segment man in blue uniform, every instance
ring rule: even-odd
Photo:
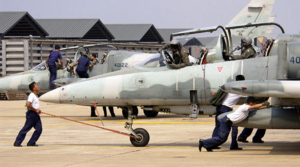
[[[112,117],[116,117],[114,111],[113,107],[111,106],[107,107],[109,108],[110,113]],[[108,117],[107,116],[106,106],[103,106],[104,116],[104,117]]]
[[[220,125],[220,121],[218,121],[217,117],[222,114],[228,112],[232,111],[233,108],[239,100],[241,96],[242,98],[243,96],[231,93],[228,93],[223,100],[222,105],[218,106],[217,106],[216,110],[215,123],[215,127],[213,132],[212,137],[214,137],[218,136]],[[232,138],[231,143],[230,150],[242,150],[242,148],[238,147],[237,139],[238,131],[238,127],[236,126],[232,126]],[[242,75],[237,75],[236,77],[236,81],[241,81],[245,80],[244,76]],[[217,148],[211,148],[214,149],[219,149],[219,147],[215,147]]]
[[[84,55],[80,57],[76,63],[71,66],[71,68],[72,68],[77,65],[78,65],[76,69],[76,71],[79,77],[82,78],[89,78],[89,76],[87,72],[88,68],[89,67],[93,67],[91,66],[95,65],[96,61],[96,56],[97,55],[93,54],[92,55],[93,62],[91,63],[89,59],[88,60],[87,55]],[[97,116],[95,112],[95,107],[91,106],[91,117],[95,117]]]
[[[88,68],[88,67],[92,67],[94,64],[90,62],[90,61],[87,57],[87,55],[84,55],[80,57],[76,63],[71,66],[71,68],[72,68],[77,65],[78,65],[76,69],[76,71],[77,73],[80,78],[89,78],[89,76],[87,72]]]
[[[60,47],[59,45],[55,45],[55,51],[52,51],[47,59],[46,63],[46,67],[48,65],[50,73],[49,85],[50,89],[54,89],[55,87],[55,86],[52,82],[56,79],[57,75],[57,71],[56,66],[58,62],[58,58],[60,60],[61,68],[62,70],[63,68],[63,64],[62,57],[59,51],[60,51]]]
[[[252,97],[248,97],[247,102],[239,107],[239,108],[232,113],[228,114],[228,115],[221,119],[220,127],[218,133],[218,135],[209,139],[203,140],[199,139],[199,151],[201,152],[202,147],[206,148],[207,151],[212,151],[212,148],[218,147],[220,145],[226,142],[231,129],[232,125],[236,124],[246,119],[249,113],[249,110],[256,109],[262,109],[270,106],[270,102],[265,102],[261,104],[256,104],[256,100]]]
[[[39,138],[42,132],[42,125],[41,120],[39,115],[41,112],[39,104],[39,100],[37,95],[39,91],[39,86],[34,82],[32,82],[29,86],[29,88],[32,92],[28,97],[26,105],[28,109],[28,110],[26,113],[26,121],[24,126],[19,133],[14,143],[14,146],[17,147],[22,147],[21,143],[22,143],[26,136],[27,132],[31,130],[32,127],[36,128],[30,140],[28,141],[27,146],[38,146],[36,143],[36,142]]]
[[[241,134],[239,135],[238,140],[240,142],[248,143],[250,141],[247,141],[247,139],[251,134],[253,130],[253,128],[244,128]],[[264,137],[266,130],[267,129],[257,129],[256,133],[252,140],[253,143],[263,143],[265,142],[261,139]]]

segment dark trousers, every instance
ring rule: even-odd
[[[49,86],[53,88],[55,86],[52,82],[56,79],[57,75],[57,71],[55,63],[51,62],[48,62],[49,72],[50,70],[50,75]]]
[[[92,118],[94,116],[96,116],[95,109],[95,107],[91,106],[91,114]]]
[[[257,129],[255,136],[253,137],[253,141],[261,141],[265,134],[266,130],[267,129]],[[239,136],[239,138],[243,138],[245,140],[250,136],[253,130],[253,128],[244,128],[242,132]]]
[[[203,140],[203,144],[205,148],[211,148],[216,147],[226,142],[228,138],[228,136],[231,130],[232,124],[232,122],[230,121],[225,122],[225,121],[227,118],[227,116],[225,116],[225,117],[221,119],[220,126],[218,131],[218,135],[209,139]]]
[[[222,114],[227,112],[232,111],[232,108],[230,108],[226,106],[222,105],[223,106],[217,106],[216,110],[215,123],[215,127],[213,132],[212,137],[216,137],[218,136],[218,132],[220,127],[220,121],[218,121],[217,117]],[[237,140],[238,128],[237,126],[232,126],[232,132],[231,134],[232,140],[230,148],[237,148],[238,146]]]
[[[88,71],[78,71],[76,68],[76,71],[79,77],[82,78],[89,78],[89,76],[87,72]]]
[[[107,107],[109,108],[110,113],[112,117],[116,117],[115,116],[114,110],[112,106]],[[103,106],[104,116],[104,117],[108,117],[107,116],[106,106]]]
[[[36,142],[39,138],[42,132],[42,125],[40,117],[37,113],[31,110],[28,110],[26,113],[26,121],[24,126],[19,133],[16,139],[15,143],[16,145],[20,145],[22,143],[26,136],[27,132],[31,130],[32,126],[33,128],[34,126],[35,130],[31,138],[28,143],[29,144],[36,144]]]

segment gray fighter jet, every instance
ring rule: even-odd
[[[40,87],[40,93],[44,93],[49,91],[49,71],[46,69],[45,62],[42,63],[28,71],[1,78],[0,81],[0,92],[25,92],[29,93],[28,86],[27,86],[30,82],[34,81],[38,83]],[[94,76],[118,70],[126,69],[135,65],[153,55],[133,52],[119,51],[113,51],[108,54],[107,61],[101,64],[101,62],[92,68],[89,69],[89,75]],[[230,22],[230,24],[236,24],[252,22],[262,22],[273,21],[275,18],[271,13],[275,0],[251,0]],[[59,69],[57,75],[57,79],[54,83],[59,86],[73,82],[79,80],[76,74],[67,71],[68,66],[66,66],[64,71]],[[243,35],[256,36],[267,36],[270,32],[265,28],[259,29],[242,29]],[[84,51],[84,48],[94,47],[104,45],[102,44],[97,44],[93,45],[87,45],[80,47],[71,47],[60,50],[62,51],[68,49],[79,49],[72,61],[71,60],[67,61],[68,65],[75,63],[79,57],[79,53]],[[234,30],[232,33],[233,36],[240,36],[242,32]],[[212,52],[213,48],[209,51]]]
[[[40,93],[44,93],[49,91],[49,73],[45,66],[45,62],[43,62],[29,71],[24,72],[5,77],[0,79],[0,92],[12,92],[16,93],[23,92],[29,93],[28,84],[35,80],[40,87]],[[115,71],[120,70],[127,69],[153,56],[153,59],[157,59],[157,54],[147,54],[134,52],[120,51],[109,52],[108,56],[103,64],[100,62],[93,67],[89,69],[89,74],[91,77]],[[232,24],[238,24],[248,22],[261,22],[272,21],[276,18],[271,13],[275,0],[252,0],[229,22]],[[85,48],[94,47],[98,45],[104,45],[102,44],[97,44],[95,45],[86,45],[81,48],[77,47],[64,48],[67,49],[79,49],[72,61],[71,60],[67,61],[67,65],[64,70],[58,70],[57,78],[54,82],[54,85],[61,86],[81,80],[74,72],[74,70],[67,70],[69,65],[76,62],[80,52]],[[239,42],[241,35],[248,35],[254,38],[256,36],[268,36],[270,32],[270,28],[263,27],[255,28],[251,27],[247,29],[235,29],[230,33],[234,37],[238,37],[238,42]],[[222,48],[220,40],[224,40],[219,37],[218,44],[214,48],[210,48],[206,62],[213,62],[221,60]],[[145,107],[144,112],[147,117],[156,117],[157,112]],[[122,110],[125,118],[128,115],[126,110]],[[121,74],[132,73],[127,70],[119,73]],[[137,116],[138,109],[134,108],[135,113]],[[152,63],[147,63],[148,68]]]
[[[217,91],[221,85],[233,81],[236,75],[244,75],[247,80],[273,80],[288,79],[289,70],[293,71],[294,76],[291,75],[291,78],[297,79],[299,67],[296,66],[298,58],[294,56],[300,53],[297,49],[300,45],[300,35],[288,35],[284,34],[284,30],[278,23],[247,23],[249,24],[232,25],[224,27],[220,26],[198,29],[182,32],[172,34],[172,37],[189,34],[215,31],[219,29],[223,30],[224,36],[220,36],[220,42],[217,54],[213,57],[209,58],[207,54],[203,54],[200,60],[200,64],[179,69],[172,69],[168,64],[170,57],[167,51],[162,51],[161,56],[145,61],[139,66],[128,69],[126,73],[119,71],[94,77],[86,80],[70,84],[49,92],[41,96],[40,100],[54,103],[71,104],[90,106],[96,104],[100,106],[105,105],[122,107],[121,108],[129,113],[128,120],[126,126],[130,133],[140,139],[131,139],[132,144],[136,146],[146,146],[149,140],[147,131],[143,129],[133,130],[132,128],[135,106],[140,106],[146,110],[179,114],[190,115],[190,118],[196,118],[200,114],[214,115],[216,109],[209,104],[209,100],[212,96],[211,93]],[[278,35],[277,39],[267,39],[262,49],[255,58],[235,60],[231,58],[232,51],[234,50],[232,44],[231,31],[238,28],[249,28],[275,25],[281,30],[283,34]],[[254,39],[254,45],[264,41],[260,36]],[[157,63],[157,68],[147,68],[148,63]],[[211,62],[206,60],[211,58]],[[292,58],[295,62],[291,63]],[[300,124],[299,120],[296,124]],[[286,113],[282,112],[283,116]]]
[[[1,78],[0,81],[0,92],[22,92],[29,93],[28,86],[31,82],[35,81],[40,87],[40,93],[44,93],[49,91],[49,72],[45,65],[45,60],[38,65],[32,68],[31,70],[16,74]],[[105,60],[97,60],[97,64],[90,68],[89,68],[88,72],[91,77],[96,76],[101,74],[129,68],[156,54],[152,54],[135,52],[113,50],[108,53]],[[95,44],[93,45],[85,45],[81,47],[73,47],[61,49],[61,51],[69,49],[77,49],[73,60],[68,60],[64,70],[58,69],[57,72],[57,78],[54,82],[57,86],[61,86],[76,81],[81,80],[75,72],[75,68],[70,70],[70,65],[76,62],[81,54],[85,54],[89,55],[88,47],[95,47],[104,45],[102,44]],[[87,51],[85,52],[81,50]]]

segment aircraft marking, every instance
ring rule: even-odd
[[[220,75],[225,66],[218,66],[216,67],[219,73]]]
[[[128,63],[114,63],[114,66],[117,67],[128,67]]]
[[[292,57],[290,60],[290,62],[294,64],[295,63],[299,64],[300,62],[300,57],[295,57],[297,58]]]

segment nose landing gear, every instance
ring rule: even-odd
[[[130,137],[130,140],[133,146],[139,147],[143,147],[147,145],[150,139],[149,133],[144,129],[142,128],[138,128],[134,130],[132,128],[133,123],[133,119],[137,117],[134,115],[133,114],[133,108],[134,107],[130,106],[128,108],[128,115],[127,122],[125,124],[125,128],[134,136],[138,138],[136,138]]]

